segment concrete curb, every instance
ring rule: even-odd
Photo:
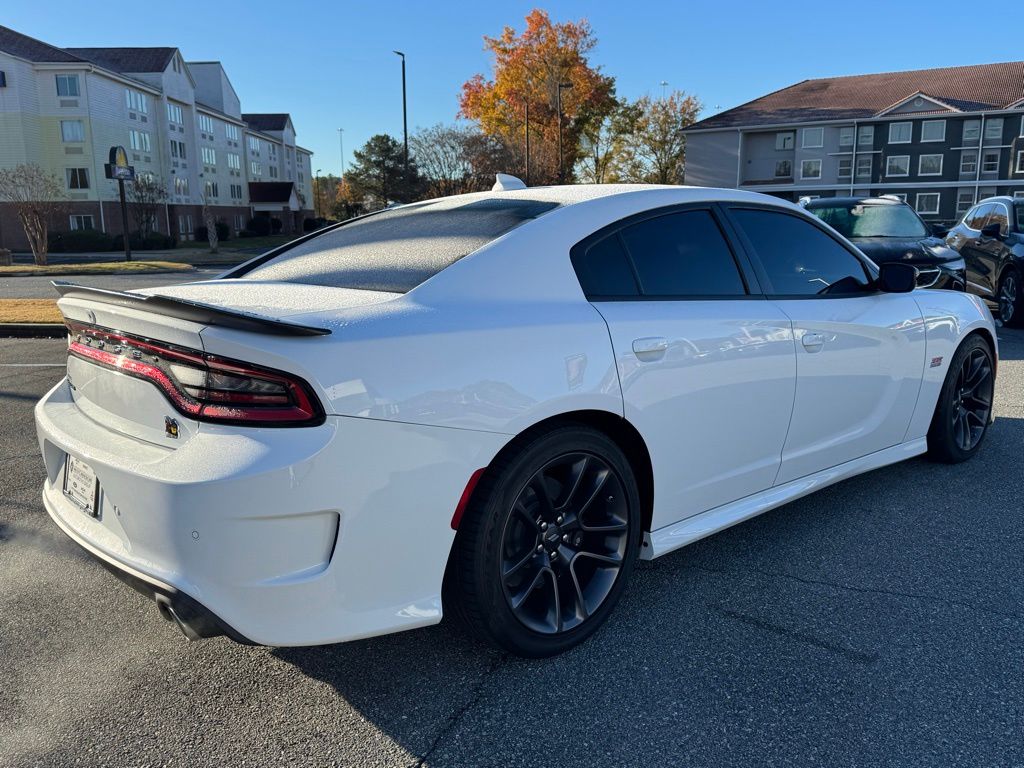
[[[60,338],[66,336],[67,330],[63,324],[55,323],[0,323],[0,337],[11,338]]]

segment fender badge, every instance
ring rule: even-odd
[[[167,436],[174,438],[179,438],[179,426],[177,421],[173,418],[169,417],[165,417],[165,431]]]
[[[934,357],[931,359],[930,366],[931,368],[935,368],[941,366],[943,359],[942,355],[938,357]]]

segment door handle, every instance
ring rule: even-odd
[[[825,341],[824,335],[819,333],[804,333],[801,339],[801,342],[804,348],[809,352],[816,352],[821,350]]]
[[[637,358],[643,361],[655,360],[663,357],[669,346],[667,338],[662,337],[646,337],[633,340],[632,348]]]

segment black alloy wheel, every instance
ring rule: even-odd
[[[609,596],[621,570],[629,540],[628,504],[621,480],[607,462],[595,454],[572,452],[554,458],[534,473],[513,502],[503,530],[500,547],[503,591],[510,609],[523,625],[538,633],[553,634],[573,629],[587,620]]]
[[[461,522],[446,577],[446,600],[479,636],[513,653],[527,657],[544,657],[563,652],[588,638],[608,617],[621,595],[640,549],[640,496],[632,468],[619,446],[608,435],[584,425],[566,424],[542,433],[520,437],[496,458],[480,480]]]
[[[979,448],[992,420],[995,373],[994,358],[988,345],[979,335],[972,335],[965,340],[954,356],[944,382],[928,436],[929,453],[935,459],[949,463],[956,463],[970,458]]]
[[[1024,326],[1024,303],[1022,299],[1022,285],[1019,273],[1014,269],[1009,269],[1001,279],[997,298],[1000,318],[1005,325],[1013,327],[1019,327]]]

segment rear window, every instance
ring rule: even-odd
[[[457,261],[523,223],[558,207],[557,203],[533,200],[490,198],[469,201],[455,198],[414,204],[388,210],[354,221],[300,244],[276,257],[240,272],[230,273],[227,277],[404,293],[409,291]]]

